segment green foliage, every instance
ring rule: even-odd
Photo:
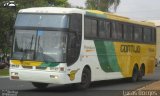
[[[67,0],[16,0],[14,1],[18,4],[18,8],[20,9],[30,7],[40,7],[53,6],[63,7],[67,7],[68,3]]]
[[[67,1],[69,0],[45,0],[51,5],[63,7],[67,7],[69,4]]]
[[[9,43],[10,43],[9,40],[10,40],[9,37],[12,33],[13,35],[13,27],[14,17],[13,19],[14,10],[10,9],[2,8],[0,8],[0,27],[1,25],[0,30],[0,49],[4,50],[4,48],[8,47]]]
[[[87,0],[86,3],[87,10],[88,9],[92,9],[93,10],[98,9],[97,2],[97,0]]]
[[[7,69],[0,69],[0,76],[8,76],[9,74],[9,70]]]
[[[109,9],[109,8],[113,7],[116,12],[116,9],[120,2],[120,0],[87,0],[86,3],[87,10],[88,9],[96,10],[107,11],[108,13]]]
[[[23,8],[36,7],[41,7],[54,6],[67,7],[69,6],[69,2],[68,4],[67,0],[12,0],[15,1],[16,7],[4,7],[4,4],[9,1],[11,0],[5,1],[7,0],[0,0],[0,49],[3,50],[4,53],[8,53],[9,52],[9,48],[11,48],[11,37],[13,37],[14,30],[13,29],[15,21],[16,15],[18,11],[19,10]]]

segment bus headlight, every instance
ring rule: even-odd
[[[53,71],[57,71],[64,72],[65,70],[65,68],[63,67],[50,67],[50,70]]]
[[[11,63],[10,68],[19,68],[19,65],[13,64],[12,65]]]
[[[14,76],[18,76],[18,73],[16,72],[11,72],[11,75]]]
[[[56,75],[50,75],[50,78],[56,79],[60,78]]]
[[[57,67],[50,67],[50,70],[54,71],[58,71],[60,69]]]
[[[14,80],[19,79],[18,73],[16,72],[11,72],[11,79],[16,79]]]

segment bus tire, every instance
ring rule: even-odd
[[[136,82],[138,79],[139,71],[137,66],[134,66],[134,68],[132,74],[132,79],[131,77],[132,82]]]
[[[37,88],[39,89],[43,89],[47,87],[48,85],[48,83],[42,83],[36,82],[32,82],[32,85]]]
[[[142,74],[141,70],[139,70],[138,75],[137,81],[142,81]]]
[[[81,79],[81,83],[76,84],[76,87],[81,90],[85,90],[86,89],[90,86],[91,82],[91,73],[90,69],[86,67],[86,69],[85,67],[82,73]]]
[[[140,69],[142,73],[142,76],[145,76],[145,65],[142,65]]]
[[[138,79],[137,77],[138,81],[142,81],[142,77],[143,77],[145,73],[144,70],[145,70],[143,66],[141,66],[139,71],[138,74]]]

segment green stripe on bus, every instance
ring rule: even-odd
[[[46,62],[43,63],[39,66],[42,67],[55,67],[59,65],[59,63]]]
[[[120,70],[120,68],[118,64],[115,51],[114,46],[112,42],[99,40],[95,40],[94,42],[95,44],[98,58],[101,68],[106,72],[119,72]]]

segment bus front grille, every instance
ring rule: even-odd
[[[37,66],[36,69],[43,70],[44,70],[48,67],[41,67]]]
[[[28,69],[32,69],[32,66],[22,66],[23,68]]]

